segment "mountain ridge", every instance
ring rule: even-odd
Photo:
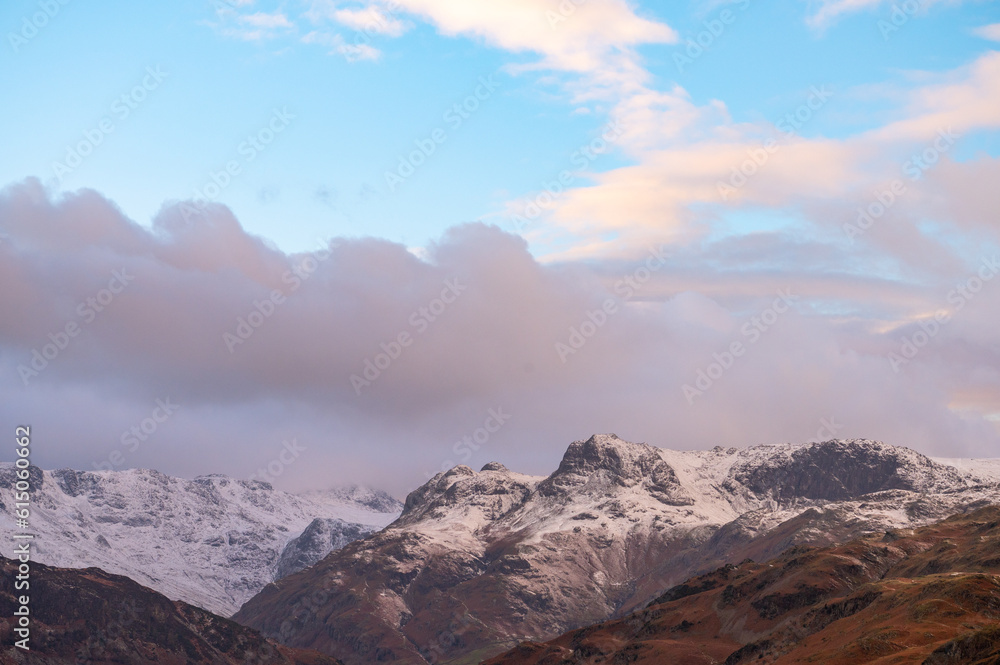
[[[1000,499],[1000,476],[943,464],[911,450],[864,439],[690,451],[678,451],[625,441],[610,433],[571,443],[557,469],[547,476],[527,476],[490,462],[479,473],[464,465],[438,474],[408,495],[400,518],[384,530],[332,553],[312,567],[271,584],[244,605],[233,618],[287,643],[336,654],[350,665],[371,661],[462,663],[488,657],[535,635],[556,636],[570,627],[591,624],[638,609],[671,585],[734,559],[775,555],[795,544],[824,545],[892,527],[915,526]],[[310,588],[326,588],[330,601],[289,623],[284,619]],[[442,623],[460,623],[461,629],[442,645],[438,627]]]
[[[182,601],[173,601],[127,577],[110,574],[98,568],[72,569],[52,567],[34,562],[30,563],[30,635],[27,639],[27,650],[14,646],[16,621],[15,610],[20,607],[24,589],[15,589],[15,577],[19,563],[0,556],[0,645],[0,663],[15,665],[75,665],[79,663],[141,665],[155,662],[164,665],[247,665],[254,663],[273,665],[342,665],[338,660],[317,653],[289,648],[264,639],[257,632]]]
[[[545,643],[525,642],[484,665],[590,664],[628,662],[636,665],[713,663],[772,663],[777,665],[810,662],[838,665],[908,662],[930,665],[992,665],[1000,660],[1000,557],[1000,506],[993,505],[912,530],[895,530],[825,548],[791,547],[775,558],[759,563],[749,559],[719,568],[671,588],[641,610],[618,619],[574,630]]]
[[[355,487],[300,496],[280,491],[261,480],[237,480],[216,473],[187,480],[144,469],[87,471],[60,469],[49,471],[30,466],[31,504],[31,530],[35,535],[33,556],[40,562],[62,567],[96,567],[129,577],[169,596],[228,617],[279,573],[288,573],[310,565],[346,540],[376,531],[395,519],[402,504],[381,492]],[[13,464],[0,464],[0,529],[13,532]],[[326,520],[328,537],[307,547],[297,541],[315,519]],[[1,554],[13,555],[12,543],[0,544]],[[392,512],[376,512],[373,507],[395,507]],[[328,527],[339,523],[340,531],[334,534]]]

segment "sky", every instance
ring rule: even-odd
[[[1000,457],[1000,189],[1000,3],[968,0],[706,0],[665,4],[619,0],[311,0],[187,0],[161,5],[14,0],[0,6],[0,85],[7,93],[0,124],[0,422],[33,427],[33,461],[44,468],[152,468],[186,478],[209,472],[260,478],[292,490],[362,482],[402,496],[442,469],[497,461],[527,473],[548,474],[570,442],[599,431],[678,450],[843,438],[875,438],[940,457]]]

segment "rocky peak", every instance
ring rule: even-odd
[[[643,443],[634,443],[626,441],[613,434],[595,434],[585,441],[574,441],[568,448],[557,470],[537,486],[539,493],[545,496],[558,496],[580,491],[606,492],[611,487],[632,487],[640,485],[660,501],[673,505],[690,505],[694,500],[684,495],[674,469],[662,459],[658,449]]]
[[[18,469],[16,468],[14,463],[2,463],[0,466],[0,484],[5,487],[13,487],[14,483],[18,480],[17,473]],[[28,470],[30,486],[33,492],[42,488],[44,484],[44,474],[42,469],[33,465],[29,465]]]
[[[67,468],[54,470],[52,473],[60,487],[68,496],[75,497],[84,492],[86,488],[90,488],[96,485],[93,478],[88,474],[84,472],[80,472]]]
[[[464,478],[475,477],[477,473],[465,465],[458,465],[447,471],[437,473],[423,485],[409,493],[405,499],[402,512],[400,516],[400,520],[412,519],[417,518],[424,513],[434,504],[440,500],[456,482]]]
[[[314,564],[329,553],[379,530],[376,526],[353,523],[337,518],[315,518],[300,535],[287,543],[284,548],[275,568],[274,579],[278,580]]]
[[[938,484],[963,485],[962,479],[955,469],[941,465],[914,451],[866,439],[828,441],[786,448],[786,454],[774,454],[763,460],[748,461],[733,467],[726,485],[732,488],[741,485],[757,495],[769,495],[780,501],[800,499],[840,501],[888,490],[926,491]]]
[[[404,505],[400,501],[385,491],[355,484],[343,487],[320,491],[309,492],[302,495],[316,498],[333,497],[343,501],[358,504],[379,512],[399,512]]]
[[[534,489],[536,479],[512,473],[499,463],[490,462],[478,473],[465,465],[459,465],[446,472],[438,473],[425,484],[408,495],[398,524],[411,524],[426,517],[439,518],[449,514],[457,515],[463,511],[473,510],[479,512],[486,520],[495,520],[515,506],[521,504]]]

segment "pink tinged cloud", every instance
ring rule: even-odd
[[[1000,281],[985,287],[897,375],[886,358],[920,327],[915,318],[949,306],[948,293],[968,269],[962,264],[943,274],[927,269],[919,286],[838,270],[851,255],[778,237],[731,239],[711,245],[669,249],[666,264],[644,278],[645,250],[615,259],[542,265],[529,254],[522,239],[478,223],[453,228],[420,259],[401,245],[376,239],[332,240],[306,279],[287,279],[306,255],[287,255],[246,232],[221,205],[186,221],[177,206],[166,206],[150,229],[136,225],[97,193],[86,191],[54,199],[34,180],[10,187],[0,195],[0,307],[13,314],[0,320],[0,414],[11,421],[31,416],[46,430],[48,466],[83,466],[107,456],[122,430],[164,396],[184,406],[153,444],[137,451],[133,463],[189,475],[215,470],[245,476],[271,457],[282,439],[294,435],[310,450],[310,464],[297,465],[282,482],[319,485],[360,478],[405,492],[450,456],[452,444],[498,406],[513,419],[473,464],[495,460],[536,473],[550,468],[569,441],[594,431],[617,431],[630,438],[681,448],[813,438],[822,417],[845,423],[844,436],[873,436],[941,455],[990,454],[999,441],[995,423],[985,418],[998,411],[1000,352],[995,343]],[[75,314],[74,305],[106,284],[112,271],[125,269],[135,280],[27,389],[18,380],[17,367]],[[691,405],[681,390],[736,340],[749,349]],[[403,331],[414,340],[360,396],[349,379]],[[222,339],[277,289],[286,299],[230,354]],[[570,338],[610,298],[617,305],[605,322],[562,363],[555,345]],[[751,342],[746,326],[789,288],[799,300]],[[450,279],[464,286],[460,296],[430,319],[420,312],[440,297]]]

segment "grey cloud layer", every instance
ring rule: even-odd
[[[450,462],[479,466],[493,459],[530,472],[550,470],[568,441],[599,431],[677,448],[811,439],[827,418],[838,422],[837,436],[870,436],[940,455],[996,455],[998,427],[983,415],[1000,410],[1000,349],[995,342],[1000,280],[989,282],[896,373],[886,357],[920,326],[895,324],[908,312],[948,308],[948,291],[975,269],[960,266],[920,288],[834,268],[842,258],[828,248],[755,238],[733,239],[696,252],[677,250],[630,293],[616,283],[641,274],[643,260],[549,265],[537,263],[521,238],[481,224],[455,226],[420,259],[400,245],[375,239],[334,239],[311,255],[287,255],[243,231],[228,209],[213,206],[187,216],[179,206],[165,207],[150,230],[136,225],[96,192],[83,191],[54,201],[37,182],[28,180],[1,193],[0,211],[0,413],[8,424],[28,420],[45,435],[35,451],[39,465],[90,467],[121,447],[121,434],[150,414],[158,398],[170,397],[181,408],[140,446],[124,451],[123,466],[149,466],[184,476],[217,471],[247,476],[280,453],[283,438],[296,437],[307,449],[277,482],[317,486],[359,479],[403,493]],[[25,382],[19,369],[72,321],[81,329],[43,370]],[[736,341],[745,350],[693,401],[683,394]],[[108,287],[115,270],[132,278],[89,322],[79,307]],[[471,434],[498,408],[511,417],[478,448],[454,445]],[[794,306],[772,320],[767,312],[781,288],[797,295]],[[366,362],[381,367],[360,391],[350,376],[365,377]],[[615,310],[597,325],[597,312],[611,298]],[[558,343],[573,345],[573,354],[558,353]],[[393,346],[403,332],[410,344]]]

